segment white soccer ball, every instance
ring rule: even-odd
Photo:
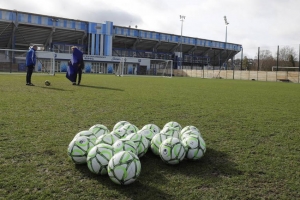
[[[100,124],[96,124],[94,125],[91,127],[90,127],[89,131],[93,133],[94,133],[94,134],[97,138],[101,136],[102,135],[110,133],[109,129],[104,125]]]
[[[168,127],[170,127],[179,130],[177,131],[181,131],[182,127],[181,126],[178,122],[173,121],[169,121],[171,122],[166,123],[163,128]]]
[[[132,183],[139,177],[141,170],[141,164],[139,159],[138,156],[131,152],[127,151],[122,151],[120,152],[115,154],[110,160],[108,164],[107,171],[108,169],[108,174],[111,180],[115,183],[121,185],[127,185]]]
[[[128,135],[132,133],[137,133],[138,129],[135,125],[131,124],[127,124],[122,127],[113,131],[120,139],[124,138]]]
[[[182,142],[182,143],[185,148],[187,152],[186,153],[186,158],[190,160],[198,160],[203,157],[206,151],[206,146],[205,142],[202,137],[198,136],[200,135],[190,134],[192,135],[188,135]]]
[[[122,151],[129,151],[137,155],[138,155],[137,151],[137,147],[134,141],[129,140],[131,139],[122,138],[124,139],[120,139],[117,141],[112,145],[114,149],[115,153]]]
[[[186,154],[186,149],[178,138],[169,138],[165,140],[164,140],[160,146],[159,149],[159,153],[161,158],[165,163],[175,165],[173,164],[177,164],[183,160]]]
[[[84,136],[88,137],[95,142],[97,138],[95,134],[90,131],[86,130],[82,131],[81,131],[77,133],[74,137],[74,139],[80,136]]]
[[[111,145],[105,144],[99,144],[95,146],[89,151],[89,152],[87,156],[87,165],[90,171],[93,173],[102,175],[107,174],[107,166],[109,161],[112,157],[114,154],[114,149]]]
[[[156,135],[156,133],[155,133],[150,129],[146,128],[139,130],[137,133],[144,136],[149,142],[149,148],[150,146],[151,141],[155,134]]]
[[[195,130],[187,130],[189,131],[185,131],[182,135],[181,133],[180,139],[183,140],[187,137],[191,135],[199,135],[197,136],[202,137],[200,133],[201,132],[199,132]]]
[[[118,140],[120,139],[114,134],[106,134],[104,135],[103,135],[97,138],[95,142],[95,145],[103,143],[105,144],[112,145]]]
[[[164,140],[168,138],[172,138],[172,136],[163,134],[158,133],[160,134],[157,134],[153,137],[151,141],[151,145],[150,147],[152,151],[155,155],[159,155],[159,148],[161,144]]]
[[[146,138],[146,137],[140,134],[136,133],[133,133],[129,135],[125,138],[130,140],[132,141],[136,144],[137,150],[137,154],[139,158],[146,154],[148,150],[149,144],[150,143]]]
[[[144,125],[144,126],[141,130],[145,129],[149,129],[154,133],[153,137],[154,135],[159,133],[161,129],[156,125],[154,124],[148,124]]]
[[[200,137],[201,135],[200,130],[196,127],[191,125],[189,126],[185,126],[180,132],[180,137],[186,132],[191,130],[192,131],[196,131],[200,133]]]
[[[123,127],[124,125],[129,124],[131,124],[127,121],[120,121],[116,123],[113,128],[113,131],[117,129],[119,129]]]
[[[165,127],[159,132],[162,134],[169,135],[171,136],[179,139],[179,137],[180,131],[178,129],[171,127],[167,127],[169,126]]]
[[[93,147],[94,147],[94,141],[89,138],[90,137],[82,136],[78,136],[71,141],[68,147],[68,155],[72,160],[75,164],[82,164],[86,163],[88,151]]]

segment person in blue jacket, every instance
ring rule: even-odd
[[[35,45],[33,45],[29,50],[27,53],[26,58],[26,66],[27,70],[26,79],[26,85],[30,86],[34,86],[34,85],[31,81],[31,77],[36,64],[36,56],[35,51],[37,50],[37,46]]]
[[[72,55],[72,57],[68,64],[68,68],[67,70],[66,77],[71,81],[73,85],[76,85],[77,75],[78,72],[79,76],[78,85],[80,85],[82,70],[83,57],[83,53],[75,46],[74,46],[71,48],[73,52]]]

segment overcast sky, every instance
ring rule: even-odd
[[[225,14],[229,23],[227,30],[227,41],[231,43],[242,44],[244,51],[244,55],[251,57],[257,52],[258,47],[271,50],[274,55],[278,44],[280,47],[287,46],[294,47],[297,53],[299,51],[300,37],[300,0],[185,0],[95,0],[32,0],[28,1],[14,0],[0,0],[0,6],[1,8],[54,16],[88,21],[102,23],[106,21],[112,21],[114,25],[123,26],[136,26],[140,29],[181,35],[181,23],[179,15],[186,16],[183,26],[183,35],[193,37],[221,41],[225,41],[225,36],[226,28],[224,19]]]

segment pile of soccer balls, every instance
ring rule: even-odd
[[[93,126],[88,130],[78,132],[68,146],[68,155],[75,164],[83,164],[87,163],[89,170],[93,173],[101,175],[108,174],[111,180],[115,183],[122,185],[126,185],[132,183],[139,177],[141,170],[141,163],[139,159],[146,154],[150,147],[154,154],[160,156],[163,162],[174,165],[179,163],[185,158],[191,160],[198,160],[203,157],[206,151],[206,145],[198,128],[194,126],[187,126],[182,128],[180,124],[172,121],[167,123],[161,130],[156,124],[148,124],[139,130],[135,125],[125,121],[121,121],[116,123],[111,133],[107,127],[101,124],[97,124]]]

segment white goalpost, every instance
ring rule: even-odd
[[[3,49],[0,49],[0,71],[7,72],[26,72],[26,57],[28,50]],[[44,73],[46,73],[50,75],[55,75],[55,53],[53,52],[41,51],[36,51],[36,61],[35,72]]]
[[[125,76],[140,76],[138,75],[144,76],[163,77],[167,77],[172,78],[170,77],[174,76],[173,71],[173,61],[171,60],[155,59],[147,59],[143,60],[146,62],[142,63],[130,63],[125,57],[121,57],[120,61],[115,70],[115,75],[120,77]]]

